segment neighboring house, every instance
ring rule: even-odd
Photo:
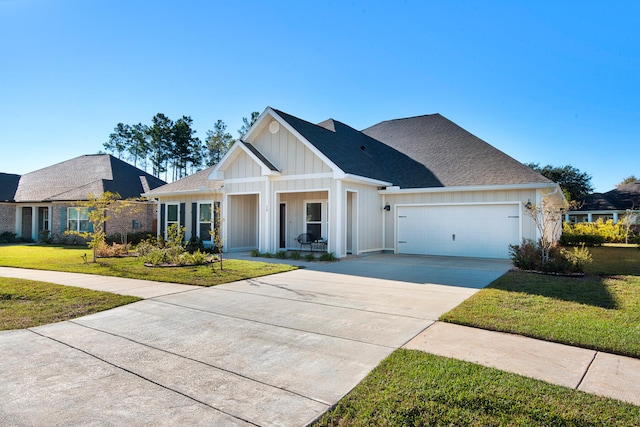
[[[12,174],[0,173],[0,233],[6,232],[13,233],[15,230],[15,212],[16,212],[14,199],[20,177],[20,175]]]
[[[517,244],[525,238],[538,239],[536,226],[523,212],[523,205],[529,202],[539,204],[546,195],[562,200],[563,196],[557,185],[438,114],[386,121],[361,131],[331,119],[314,124],[268,107],[259,117],[241,141],[237,141],[209,174],[210,185],[200,191],[206,171],[201,172],[192,186],[183,179],[145,194],[158,200],[160,213],[158,230],[163,231],[172,222],[183,224],[187,229],[186,236],[201,235],[198,203],[219,201],[222,218],[221,230],[225,252],[254,249],[270,252],[300,248],[296,238],[303,233],[311,233],[327,242],[327,250],[339,257],[385,251],[393,253],[508,258],[508,244]],[[180,190],[172,191],[172,185],[181,185]]]
[[[209,176],[215,167],[210,167],[192,175],[157,188],[145,194],[146,197],[160,200],[158,208],[158,235],[167,238],[166,229],[173,224],[185,227],[185,240],[193,237],[201,238],[206,247],[213,247],[212,225],[216,218],[216,213],[220,207],[222,181],[209,180]]]
[[[86,208],[73,207],[80,201],[86,201],[90,195],[99,197],[106,191],[117,192],[123,198],[140,198],[141,194],[164,184],[165,182],[127,163],[107,154],[83,155],[82,156],[19,176],[11,203],[4,203],[0,212],[0,223],[5,227],[12,223],[11,231],[16,233],[18,237],[35,240],[51,237],[61,238],[66,230],[89,231],[90,227]],[[115,218],[107,222],[105,232],[109,234],[137,231],[155,231],[155,203],[141,202],[141,209],[137,212]]]
[[[588,195],[579,202],[579,207],[577,210],[568,212],[565,216],[565,221],[570,223],[587,222],[595,222],[600,219],[603,221],[612,220],[615,224],[626,215],[632,212],[640,215],[640,180],[616,187],[617,188],[605,193],[595,193]]]

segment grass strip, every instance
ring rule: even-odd
[[[432,355],[418,351],[400,349],[391,354],[331,410],[318,421],[314,426],[429,426],[433,425],[474,426],[636,426],[640,423],[640,408],[612,399],[595,396],[571,389],[478,365]]]
[[[140,298],[97,291],[36,281],[0,277],[0,330],[27,328],[71,319],[91,314],[141,300]]]
[[[222,272],[217,263],[206,265],[162,268],[152,267],[145,267],[140,259],[136,257],[110,258],[100,258],[97,263],[84,263],[83,254],[91,259],[90,249],[64,246],[38,245],[18,245],[16,246],[0,246],[0,262],[1,266],[93,274],[167,282],[206,286],[210,286],[297,269],[297,267],[288,265],[239,260],[224,260]]]

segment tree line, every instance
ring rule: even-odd
[[[158,113],[152,118],[150,126],[140,123],[132,125],[120,123],[116,125],[107,142],[103,144],[104,149],[121,159],[129,160],[133,165],[146,171],[150,168],[151,174],[159,178],[164,173],[164,179],[176,180],[184,177],[203,168],[217,164],[236,140],[227,130],[227,126],[221,119],[215,122],[212,130],[208,130],[204,142],[195,136],[196,132],[193,128],[193,119],[189,116],[183,116],[174,121],[162,113]],[[259,112],[252,112],[249,118],[243,117],[243,125],[238,131],[240,140],[259,116]]]

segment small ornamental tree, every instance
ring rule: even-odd
[[[92,227],[89,231],[77,231],[71,230],[65,231],[65,234],[80,236],[88,240],[89,247],[93,249],[92,263],[96,263],[98,249],[105,241],[105,223],[110,219],[112,215],[116,215],[133,202],[120,200],[121,196],[117,193],[106,191],[99,198],[90,193],[88,200],[76,203],[75,206],[79,209],[86,208],[88,220]]]
[[[640,211],[636,210],[628,209],[626,213],[621,222],[623,229],[625,233],[625,243],[628,244],[629,242],[629,236],[633,234],[632,227],[638,223],[638,218],[640,218]]]
[[[575,202],[568,202],[563,198],[552,198],[552,193],[542,196],[542,201],[539,205],[528,203],[524,204],[524,213],[531,218],[535,225],[540,237],[539,241],[541,252],[541,264],[546,265],[549,261],[549,255],[552,249],[555,245],[562,231],[562,219],[563,215],[575,206]]]
[[[221,224],[223,220],[221,216],[221,210],[219,202],[214,202],[214,214],[212,220],[212,226],[209,232],[211,234],[215,250],[217,250],[217,255],[219,260],[220,266],[220,270],[223,270],[223,240],[221,233]]]

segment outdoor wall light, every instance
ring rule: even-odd
[[[533,205],[532,204],[530,200],[530,198],[525,205],[525,206],[527,209],[531,209]]]
[[[391,205],[387,204],[382,208],[386,211],[390,211],[390,206]]]

